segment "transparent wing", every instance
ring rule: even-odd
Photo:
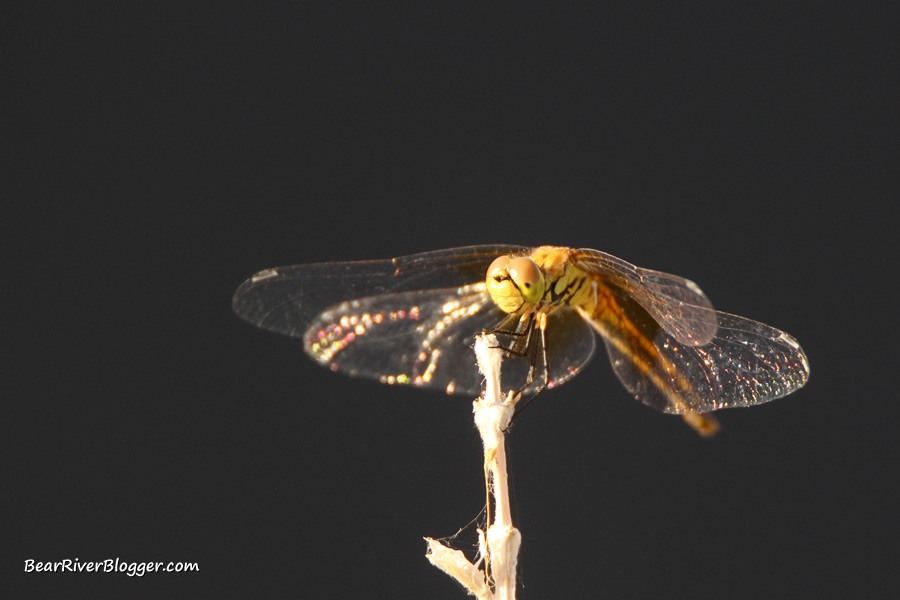
[[[651,317],[632,305],[627,313],[636,330],[629,333],[625,328],[613,328],[601,323],[594,323],[604,339],[613,369],[625,387],[641,402],[668,413],[702,413],[724,408],[756,405],[784,396],[803,386],[809,377],[809,364],[803,351],[794,338],[782,331],[752,320],[722,312],[717,312],[718,332],[708,344],[699,347],[684,344],[656,324]]]
[[[497,256],[508,253],[529,251],[526,247],[507,245],[479,245],[428,252],[390,259],[363,261],[319,263],[280,267],[261,271],[244,282],[235,292],[232,303],[234,312],[253,325],[281,334],[301,337],[318,313],[342,301],[406,291],[462,286],[483,281],[488,266]]]
[[[487,267],[496,257],[505,254],[531,254],[531,248],[511,245],[481,245],[435,251],[384,260],[322,263],[264,269],[243,283],[233,295],[233,309],[239,316],[260,328],[303,339],[305,349],[317,362],[333,370],[396,384],[407,384],[473,396],[481,392],[481,380],[471,347],[475,333],[496,327],[506,316],[493,304],[483,287]],[[559,385],[578,372],[593,354],[596,343],[592,332],[579,317],[567,309],[551,316],[547,334],[552,384]],[[523,387],[529,366],[527,360],[513,357],[504,364],[504,386],[516,389]]]
[[[421,290],[383,294],[342,302],[323,311],[313,320],[304,335],[304,347],[312,358],[327,368],[353,376],[373,378],[389,384],[409,385],[474,396],[481,392],[482,382],[472,349],[475,335],[498,325],[505,316],[492,302],[483,282],[457,288]],[[593,354],[595,343],[594,333],[574,311],[560,311],[559,316],[553,315],[548,326],[548,346],[553,349],[550,356],[550,372],[553,385],[562,384],[579,371]],[[513,357],[504,364],[503,376],[504,386],[519,390],[525,384],[529,363],[525,358]]]
[[[607,280],[623,290],[639,304],[668,332],[682,345],[701,346],[709,343],[717,333],[717,313],[709,300],[693,281],[674,275],[638,267],[604,252],[591,249],[579,249],[574,252],[576,260],[589,270]]]

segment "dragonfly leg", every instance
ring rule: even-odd
[[[546,333],[547,313],[541,313],[539,316],[539,325],[541,341],[541,347],[543,366],[543,384],[542,389],[550,386],[550,370],[548,356],[548,347]]]
[[[482,333],[513,337],[522,340],[518,343],[514,343],[508,347],[501,344],[495,347],[503,350],[510,355],[520,357],[527,357],[530,353],[533,340],[534,320],[534,315],[532,314],[524,321],[525,325],[522,327],[523,320],[520,320],[515,330],[503,329],[512,318],[505,319],[493,328],[485,330]]]
[[[546,330],[546,313],[540,313],[537,318],[537,324],[540,331],[541,358],[543,365],[542,383],[537,387],[524,403],[520,403],[514,416],[513,419],[524,411],[543,390],[549,387],[550,383],[550,374],[547,345]],[[536,345],[532,343],[530,346],[530,365],[528,375],[525,383],[519,391],[517,392],[521,394],[534,382],[534,374],[536,369],[537,359],[537,350]]]
[[[546,329],[547,313],[538,313],[534,319],[535,323],[530,327],[532,334],[536,326],[540,333],[541,358],[543,369],[542,377],[543,382],[536,394],[548,387],[550,382],[549,365],[547,345]],[[529,369],[525,384],[520,391],[522,391],[534,382],[538,359],[537,354],[537,347],[532,336],[528,341]]]
[[[529,363],[529,367],[525,381],[515,393],[522,394],[535,382],[539,359],[542,364],[543,370],[540,383],[532,392],[524,402],[520,402],[515,413],[516,416],[526,409],[537,396],[550,385],[551,378],[550,373],[546,331],[547,313],[531,313],[525,318],[521,318],[515,330],[504,329],[509,325],[510,318],[505,319],[495,327],[484,332],[515,338],[514,342],[509,346],[497,345],[509,355],[527,359]],[[536,330],[539,330],[539,341],[536,336]]]

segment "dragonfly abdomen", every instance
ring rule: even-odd
[[[682,414],[695,411],[692,407],[700,403],[693,397],[696,393],[690,381],[684,376],[675,363],[659,350],[654,341],[661,328],[655,320],[632,300],[597,278],[591,278],[584,287],[590,289],[588,301],[575,305],[583,317],[587,319],[610,346],[642,376],[659,390],[668,403],[668,407],[659,407],[669,412]],[[617,367],[617,373],[622,373]]]

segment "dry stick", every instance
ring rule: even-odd
[[[486,482],[494,497],[494,522],[489,524],[486,535],[479,529],[480,553],[488,567],[483,571],[468,561],[462,552],[451,549],[430,538],[425,538],[429,547],[426,556],[430,562],[453,577],[477,598],[487,600],[513,600],[515,596],[517,558],[521,540],[520,532],[513,527],[509,505],[508,482],[506,470],[505,431],[511,422],[517,397],[511,392],[504,398],[501,393],[500,375],[503,352],[492,334],[476,336],[475,352],[479,367],[486,379],[484,395],[473,403],[474,419],[483,441]]]

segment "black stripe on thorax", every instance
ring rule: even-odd
[[[558,305],[566,304],[580,289],[586,280],[586,276],[583,275],[575,278],[568,282],[567,286],[563,289],[561,293],[554,292],[555,282],[549,286],[547,294],[545,294],[545,299],[549,294],[549,304]]]

